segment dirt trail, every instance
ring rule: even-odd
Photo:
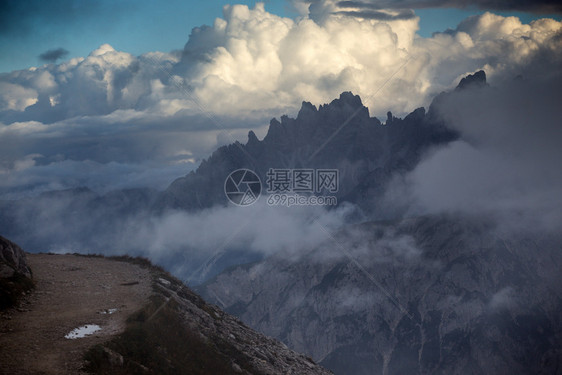
[[[80,370],[83,365],[82,355],[90,346],[107,341],[113,335],[122,332],[127,317],[147,303],[151,292],[151,278],[148,270],[133,264],[100,258],[91,258],[69,255],[27,254],[28,261],[33,271],[36,288],[34,292],[26,298],[19,309],[12,309],[0,314],[0,374],[81,374]],[[63,337],[74,329],[87,324],[98,324],[102,329],[89,336],[71,340]],[[101,312],[110,309],[119,309],[111,314]]]

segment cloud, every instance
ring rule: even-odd
[[[507,18],[488,13],[472,19],[479,24],[474,28],[464,25],[462,29],[428,38],[417,38],[418,18],[386,20],[362,19],[344,14],[336,14],[331,10],[324,12],[312,6],[308,18],[294,21],[273,16],[257,6],[253,11],[243,7],[226,8],[224,20],[218,19],[213,26],[194,30],[184,49],[184,54],[181,62],[186,68],[178,75],[190,75],[195,94],[215,111],[231,111],[232,116],[258,108],[268,109],[271,113],[283,108],[294,108],[304,99],[318,104],[327,102],[346,89],[360,95],[373,114],[385,114],[389,109],[398,114],[404,114],[419,106],[427,105],[433,95],[452,86],[459,76],[489,65],[497,76],[537,50],[554,44],[551,39],[560,27],[559,22],[524,25],[515,17]],[[202,49],[202,45],[210,45],[211,49]]]
[[[57,61],[59,59],[63,58],[68,55],[69,52],[66,49],[62,48],[58,48],[56,49],[50,49],[39,55],[39,58],[41,61],[53,63]]]
[[[45,194],[34,200],[21,200],[16,205],[0,201],[0,206],[9,205],[10,211],[3,217],[10,217],[11,223],[25,224],[25,232],[9,233],[31,251],[45,250],[56,252],[102,253],[108,255],[123,253],[148,257],[185,279],[196,280],[209,275],[200,271],[207,263],[229,252],[241,252],[247,256],[262,257],[276,254],[287,259],[297,260],[330,239],[328,233],[342,226],[355,208],[346,205],[330,210],[317,206],[284,207],[280,206],[270,206],[262,199],[248,207],[215,207],[198,212],[168,211],[158,214],[146,210],[142,202],[146,199],[143,193],[135,192],[128,196],[126,192],[110,192],[101,197],[83,189],[68,192]],[[99,203],[117,201],[117,206]],[[6,233],[10,228],[3,228]]]
[[[337,11],[332,14],[339,15],[343,15],[367,19],[379,20],[384,21],[403,20],[414,19],[416,16],[413,10],[406,9],[396,12],[392,12],[373,10],[351,11]]]
[[[515,302],[516,297],[515,294],[515,290],[511,287],[505,287],[500,290],[496,293],[492,295],[488,306],[492,311],[496,311],[500,309],[512,307]]]
[[[224,256],[223,262],[229,259],[228,254],[238,252],[252,259],[275,256],[291,262],[298,262],[307,257],[320,264],[349,260],[348,256],[366,266],[410,267],[424,262],[421,250],[412,236],[382,226],[365,228],[349,226],[357,219],[357,207],[346,204],[330,209],[319,206],[298,206],[288,207],[267,205],[264,197],[249,207],[219,206],[196,212],[169,210],[157,215],[142,206],[142,195],[135,193],[134,198],[119,198],[117,207],[99,203],[110,201],[115,194],[126,194],[114,191],[100,197],[89,191],[76,190],[72,192],[45,194],[34,200],[23,200],[10,206],[11,221],[25,225],[26,231],[13,236],[33,251],[41,249],[59,253],[69,252],[90,253],[101,252],[107,255],[123,253],[147,257],[169,269],[183,279],[198,282],[211,275],[205,267]],[[123,166],[107,166],[124,172],[133,174]],[[30,167],[30,157],[20,163],[22,168]],[[104,177],[104,173],[97,173],[94,169],[92,178]],[[128,201],[132,203],[131,207],[121,205]],[[77,172],[72,178],[81,175]]]
[[[388,20],[360,19],[345,14],[331,15],[321,25],[308,18],[294,21],[267,13],[261,3],[253,9],[241,5],[225,7],[224,19],[217,19],[213,26],[194,29],[179,59],[173,54],[152,53],[136,57],[104,45],[84,59],[77,59],[52,67],[45,67],[8,74],[2,81],[46,92],[44,99],[24,113],[10,115],[4,122],[38,120],[42,122],[87,115],[104,115],[120,109],[151,110],[167,116],[183,111],[200,112],[245,118],[267,118],[285,111],[296,111],[303,99],[320,104],[331,100],[347,89],[361,96],[374,114],[384,114],[389,110],[398,115],[407,113],[416,107],[427,104],[434,94],[452,86],[458,77],[489,65],[492,77],[523,63],[523,59],[545,48],[552,48],[554,35],[560,28],[560,22],[543,20],[525,26],[515,17],[501,17],[489,13],[468,19],[456,30],[429,38],[416,37],[417,19],[389,13]],[[33,80],[40,74],[50,74],[57,87],[50,92]]]
[[[502,17],[488,13],[465,20],[455,29],[426,38],[417,37],[418,19],[405,17],[384,20],[333,13],[336,8],[323,10],[324,3],[310,3],[310,13],[298,19],[282,18],[267,12],[261,3],[251,9],[243,5],[225,6],[223,17],[216,20],[213,25],[193,29],[184,49],[177,53],[152,52],[137,57],[104,44],[85,57],[0,75],[0,136],[7,146],[0,148],[1,164],[11,166],[30,155],[42,154],[42,164],[25,169],[26,174],[37,172],[39,177],[44,175],[40,168],[51,162],[71,172],[70,164],[61,161],[127,164],[134,170],[152,160],[170,169],[178,159],[202,160],[218,145],[236,140],[245,141],[248,128],[264,130],[270,118],[285,114],[294,115],[304,99],[315,104],[327,103],[344,91],[358,93],[374,115],[384,115],[389,110],[399,117],[420,106],[427,106],[435,94],[453,87],[464,74],[484,68],[492,81],[499,82],[536,68],[548,73],[543,67],[551,59],[559,61],[559,56],[550,52],[559,49],[561,22],[546,19],[523,24],[516,17]],[[21,176],[10,181],[25,181],[28,177]],[[400,13],[384,10],[389,15]]]
[[[329,211],[319,206],[284,207],[268,205],[261,200],[249,207],[217,207],[196,213],[176,212],[172,211],[148,223],[138,240],[150,252],[157,256],[165,249],[170,252],[183,251],[187,249],[200,252],[208,257],[226,247],[234,249],[245,249],[261,253],[268,256],[278,253],[299,256],[301,251],[312,249],[329,239],[327,230],[339,228],[353,209],[350,205]]]
[[[435,152],[419,164],[409,177],[413,194],[425,212],[445,212],[458,211],[472,213],[485,213],[496,218],[504,226],[515,225],[523,230],[551,229],[558,230],[557,225],[561,219],[562,199],[559,193],[562,189],[562,173],[557,162],[562,159],[562,129],[559,121],[562,111],[557,103],[562,95],[562,74],[545,60],[555,65],[558,58],[540,56],[540,62],[528,65],[542,68],[524,70],[522,78],[503,81],[492,86],[460,90],[441,98],[434,108],[444,120],[462,134],[461,140]],[[560,54],[560,48],[551,53]]]
[[[415,19],[416,15],[412,9],[403,9],[390,7],[382,8],[375,3],[367,3],[352,1],[341,1],[337,2],[333,1],[318,1],[313,3],[311,14],[316,14],[316,19],[321,20],[329,14],[336,15],[343,15],[365,19],[370,19],[382,21],[404,20]],[[319,17],[318,15],[324,15]]]
[[[0,110],[9,110],[22,111],[26,108],[37,103],[37,91],[31,88],[26,88],[20,85],[6,82],[0,82]]]
[[[156,162],[149,162],[126,163],[112,161],[108,163],[101,163],[89,160],[78,161],[67,159],[57,161],[57,157],[47,158],[39,154],[31,154],[17,160],[9,167],[0,168],[0,198],[5,199],[16,199],[28,196],[35,196],[41,193],[56,190],[62,190],[82,186],[86,186],[99,193],[105,193],[116,190],[142,187],[160,190],[164,189],[179,176],[185,175],[189,171],[195,169],[196,165],[194,160],[185,155],[185,159],[166,165]]]
[[[3,176],[0,185],[0,197],[5,198],[57,189],[87,186],[99,193],[118,188],[147,187],[163,189],[176,178],[183,176],[195,169],[208,152],[233,141],[232,137],[241,138],[246,137],[246,129],[225,135],[225,131],[211,129],[198,117],[190,119],[194,130],[184,131],[185,122],[189,117],[163,119],[156,117],[140,118],[129,112],[120,111],[104,118],[82,118],[71,121],[47,125],[37,122],[16,123],[9,125],[0,124],[0,137],[2,144],[0,151],[0,170]],[[27,168],[15,168],[22,160],[33,161]]]
[[[461,8],[476,7],[484,10],[507,11],[516,11],[540,13],[562,13],[562,6],[559,2],[552,0],[535,1],[531,0],[479,0],[475,1],[459,0],[366,0],[364,1],[341,1],[337,2],[337,7],[351,7],[361,9],[405,9],[442,8]]]

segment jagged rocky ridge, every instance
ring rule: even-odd
[[[413,169],[420,159],[422,154],[430,148],[456,139],[459,134],[447,128],[433,113],[426,113],[425,108],[418,108],[403,119],[397,118],[389,112],[385,123],[369,115],[368,109],[364,107],[359,97],[349,92],[345,92],[330,103],[317,108],[309,102],[304,102],[295,119],[283,115],[280,121],[272,119],[266,136],[260,141],[251,130],[246,144],[237,143],[222,147],[213,153],[209,159],[203,161],[197,170],[173,182],[160,198],[159,205],[166,208],[199,209],[226,203],[223,187],[226,176],[235,169],[246,168],[256,171],[262,182],[266,180],[266,172],[271,168],[285,169],[294,168],[325,168],[338,170],[340,185],[337,195],[340,203],[346,201],[352,202],[367,210],[372,210],[381,196],[387,183],[394,174],[407,172]]]

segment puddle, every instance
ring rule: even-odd
[[[100,326],[93,324],[88,324],[81,327],[77,328],[73,330],[64,337],[67,339],[73,339],[82,338],[86,336],[90,335],[97,331],[101,330]]]
[[[106,309],[99,312],[101,314],[108,314],[110,315],[118,311],[118,309],[116,308],[112,308],[110,309]]]

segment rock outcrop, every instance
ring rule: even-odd
[[[27,261],[25,252],[16,244],[0,235],[0,309],[5,309],[13,306],[17,304],[20,298],[33,288],[34,284],[32,278],[32,272]]]
[[[0,277],[6,278],[15,276],[16,273],[31,278],[31,270],[27,263],[25,252],[16,244],[1,236],[0,237]]]

